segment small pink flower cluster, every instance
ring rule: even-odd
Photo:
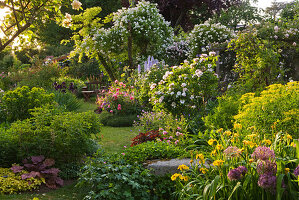
[[[179,143],[181,135],[182,136],[183,136],[185,135],[178,130],[182,130],[181,129],[180,127],[177,127],[177,131],[176,131],[175,135],[170,135],[172,134],[168,132],[162,128],[159,128],[159,131],[163,133],[162,134],[166,137],[163,138],[163,141],[165,141],[170,144],[173,142],[176,146]],[[168,136],[168,137],[165,136],[169,135]]]

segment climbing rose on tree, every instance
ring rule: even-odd
[[[82,4],[80,1],[76,0],[74,0],[72,3],[72,8],[76,10],[79,10]]]

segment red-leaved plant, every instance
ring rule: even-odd
[[[157,139],[159,139],[157,138],[162,139],[162,137],[158,130],[151,130],[153,131],[149,131],[145,133],[140,132],[137,136],[132,139],[132,143],[131,146],[134,146],[148,141],[152,141]]]
[[[47,159],[42,155],[38,156],[32,156],[28,158],[23,160],[23,162],[24,166],[12,165],[11,170],[15,173],[21,172],[24,169],[30,173],[24,174],[22,174],[21,177],[23,179],[32,178],[30,177],[36,178],[34,177],[44,178],[46,186],[53,189],[56,189],[58,185],[61,186],[63,185],[63,181],[59,176],[58,178],[58,173],[61,171],[57,168],[51,168],[55,163],[56,162],[52,159]]]

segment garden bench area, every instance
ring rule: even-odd
[[[299,75],[298,71],[299,51],[299,1],[273,2],[265,9],[260,9],[253,0],[216,0],[212,1],[158,0],[57,0],[53,1],[35,0],[7,0],[0,3],[0,200],[72,200],[123,200],[210,200],[214,199],[243,200],[298,200],[299,192]]]

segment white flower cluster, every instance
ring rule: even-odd
[[[230,40],[230,38],[234,35],[233,31],[229,29],[225,26],[220,24],[221,23],[215,24],[205,23],[203,24],[195,25],[194,29],[190,32],[188,40],[190,41],[190,54],[188,54],[192,57],[194,57],[198,54],[205,52],[207,52],[212,44],[216,44],[226,42]]]
[[[164,48],[168,46],[172,43],[174,34],[169,22],[166,22],[162,15],[160,14],[156,4],[153,4],[146,1],[139,1],[135,7],[129,8],[123,8],[114,13],[113,18],[114,23],[113,30],[107,30],[108,34],[114,34],[115,37],[122,38],[127,38],[130,30],[133,36],[134,42],[143,46],[145,41],[152,45],[154,53],[158,52],[162,52]],[[114,46],[115,49],[120,46],[118,39],[114,39],[111,35],[107,40],[107,34],[102,37],[105,37],[106,41],[111,41],[111,46]],[[96,38],[99,42],[103,42],[103,38]],[[155,56],[154,54],[151,55]]]

